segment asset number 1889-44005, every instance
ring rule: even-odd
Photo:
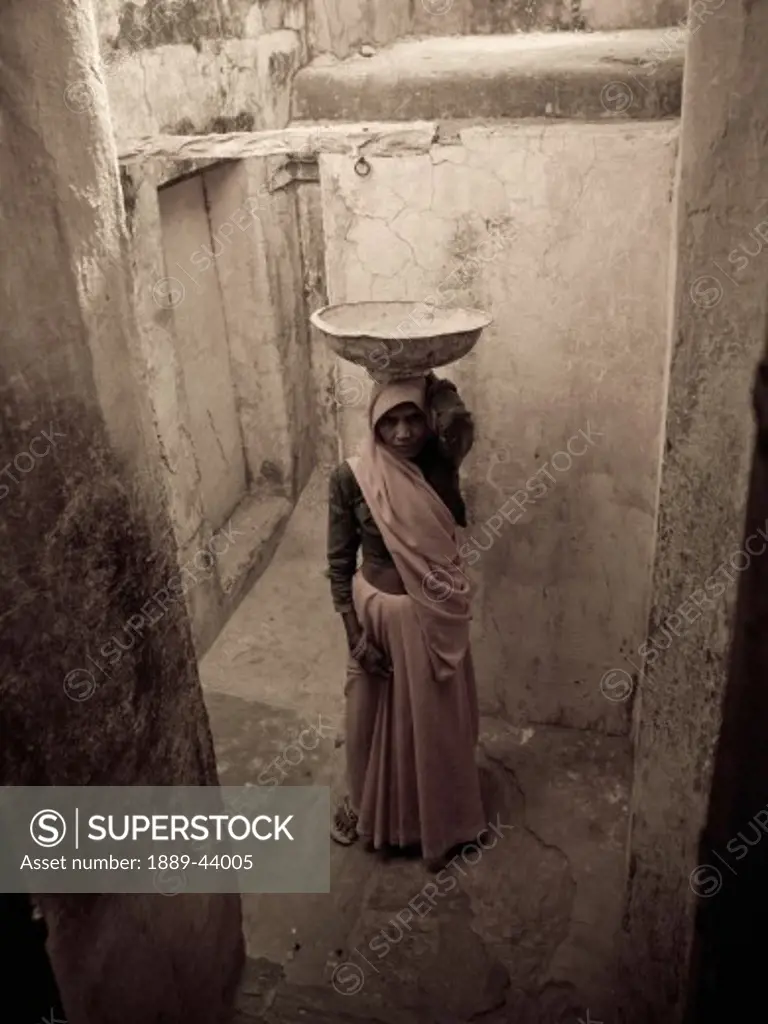
[[[252,854],[240,855],[200,855],[194,859],[187,855],[148,855],[149,869],[153,871],[178,870],[184,870],[191,867],[214,870],[234,871],[249,870],[253,869],[253,858]]]

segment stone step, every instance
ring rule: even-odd
[[[397,42],[367,57],[357,54],[342,61],[323,55],[298,72],[294,79],[293,118],[297,121],[384,121],[549,118],[590,120],[597,119],[650,120],[680,116],[685,41],[679,28],[587,33],[575,32],[429,38]]]

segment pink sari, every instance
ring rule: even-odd
[[[394,668],[391,680],[369,677],[352,659],[347,670],[347,754],[350,800],[358,818],[358,832],[377,846],[421,846],[423,857],[438,858],[458,844],[472,840],[486,825],[475,758],[478,730],[478,704],[469,640],[470,586],[461,566],[454,517],[415,465],[392,454],[376,440],[375,424],[387,411],[406,401],[424,407],[424,384],[422,379],[392,384],[374,392],[370,413],[370,432],[360,458],[350,461],[364,497],[403,582],[406,595],[392,595],[376,590],[358,572],[353,587],[356,611],[367,634],[389,657]]]

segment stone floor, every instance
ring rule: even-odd
[[[330,894],[244,896],[243,901],[248,960],[236,1023],[288,1024],[369,1021],[384,1024],[453,1024],[477,1020],[490,1024],[582,1024],[615,1021],[616,989],[613,968],[622,908],[624,847],[631,762],[627,741],[558,728],[515,728],[491,719],[483,719],[480,758],[493,828],[487,851],[468,847],[443,876],[431,877],[418,860],[384,860],[357,847],[332,847]],[[259,775],[281,751],[292,764],[283,785],[340,785],[343,774],[342,679],[344,660],[343,634],[331,608],[323,560],[325,521],[323,480],[319,475],[306,491],[269,568],[246,597],[201,666],[223,785],[258,784]],[[295,746],[299,731],[314,726],[315,741]]]

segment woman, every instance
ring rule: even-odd
[[[475,754],[478,735],[478,704],[469,642],[470,600],[468,580],[461,569],[456,526],[466,526],[465,507],[459,490],[458,467],[473,443],[473,423],[453,384],[431,375],[374,387],[369,410],[369,433],[360,457],[342,463],[330,480],[328,561],[334,607],[343,618],[350,655],[345,693],[348,794],[335,813],[332,837],[345,845],[361,836],[375,849],[418,847],[433,871],[443,867],[453,849],[477,837],[486,826]],[[357,554],[362,547],[362,566],[357,571]]]

